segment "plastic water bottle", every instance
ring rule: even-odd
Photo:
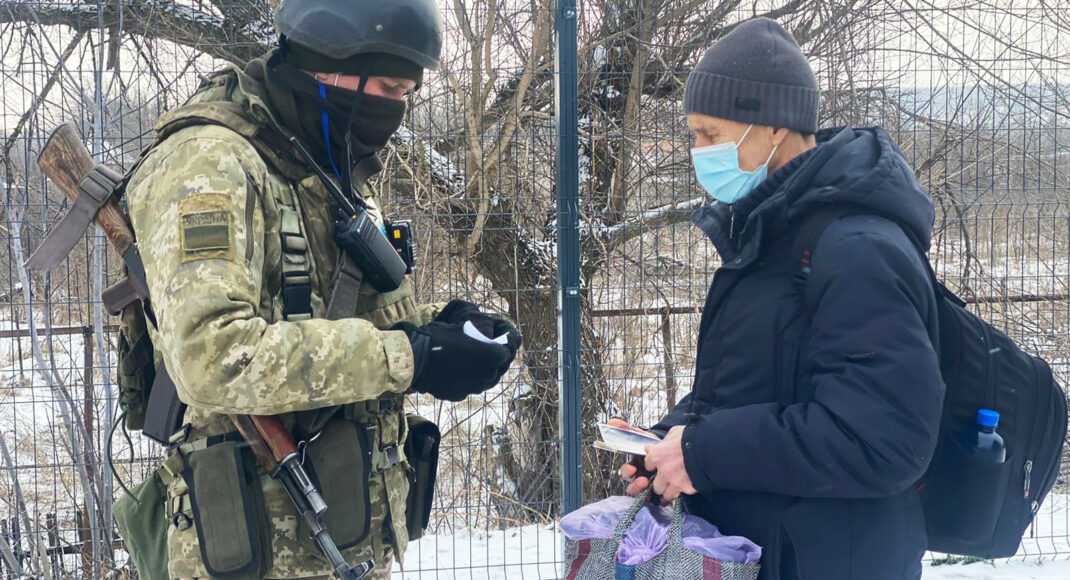
[[[995,463],[1004,463],[1006,456],[1006,452],[1003,439],[996,431],[1000,416],[997,411],[989,409],[978,409],[975,429],[963,434],[961,441],[963,448],[977,458]]]

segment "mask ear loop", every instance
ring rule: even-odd
[[[751,124],[741,138],[736,144],[737,148],[739,147],[753,128],[755,124]],[[775,145],[766,160],[762,165],[766,167],[771,160],[780,145]]]
[[[773,149],[767,158],[767,159],[763,165],[768,165],[778,148],[779,146],[780,145],[775,145]]]
[[[741,145],[746,138],[754,127],[754,124],[751,124],[745,132],[744,134],[739,141],[735,143],[737,147]]]

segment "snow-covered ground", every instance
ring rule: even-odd
[[[982,562],[964,565],[954,565],[928,566],[924,569],[923,580],[1030,580],[1034,579],[1053,580],[1070,578],[1070,561],[1042,561],[1032,560],[990,564]]]
[[[395,563],[392,579],[493,580],[545,579],[562,578],[558,543],[564,538],[554,526],[531,525],[526,527],[486,533],[465,532],[449,536],[431,536],[413,543],[407,552],[405,572]],[[1031,558],[1026,560],[1016,559],[1010,561],[933,565],[926,563],[922,580],[1053,580],[1070,578],[1070,560],[1039,560]]]
[[[556,525],[530,525],[525,527],[489,532],[466,531],[451,535],[428,536],[411,544],[406,554],[404,573],[395,561],[393,576],[395,580],[437,579],[448,580],[492,580],[553,579],[561,577],[561,547],[564,537]],[[1015,558],[1000,561],[932,565],[933,554],[924,566],[923,580],[1025,580],[1036,579],[1053,580],[1070,578],[1070,560],[1053,558],[1050,554],[1061,552],[1070,558],[1070,543],[1067,539],[1069,495],[1055,495],[1046,500]],[[1042,551],[1048,555],[1043,561],[1036,557]]]

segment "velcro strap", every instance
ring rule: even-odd
[[[98,164],[82,179],[78,186],[79,197],[84,195],[93,200],[100,206],[106,202],[116,188],[123,181],[123,176],[117,172],[103,165]]]
[[[171,452],[163,464],[158,472],[159,477],[166,487],[178,477],[179,477],[185,465],[185,462],[182,453],[178,452]]]
[[[85,232],[92,227],[94,219],[101,207],[107,203],[112,193],[122,180],[122,176],[113,170],[98,164],[84,177],[77,187],[78,194],[73,205],[25,263],[28,268],[50,270],[62,262],[81,239]]]
[[[282,289],[283,313],[286,320],[291,321],[310,319],[312,314],[311,299],[311,279],[308,271],[302,272],[284,272],[282,278]]]
[[[403,447],[393,444],[378,448],[373,449],[372,459],[373,469],[377,471],[382,471],[399,464],[403,461],[404,457]]]
[[[299,215],[293,209],[284,206],[280,208],[280,220],[281,218],[280,229],[281,233],[284,234],[299,236],[301,235]]]
[[[203,450],[220,443],[230,441],[241,441],[243,438],[240,432],[235,430],[224,434],[205,437],[192,441],[184,443],[178,446],[178,450],[183,454],[187,454],[194,451]]]
[[[283,314],[286,321],[308,320],[312,318],[312,294],[310,264],[308,253],[308,243],[301,232],[299,215],[293,208],[283,205],[280,209],[280,232],[282,249],[284,253],[282,264],[282,290]]]
[[[301,236],[288,233],[282,233],[282,243],[283,251],[293,254],[298,253],[302,254],[308,251],[308,245],[306,240]]]
[[[403,395],[397,394],[387,394],[379,398],[370,400],[358,401],[351,404],[350,410],[352,414],[352,419],[359,420],[364,416],[371,414],[381,414],[390,413],[398,411],[402,408],[403,400]]]

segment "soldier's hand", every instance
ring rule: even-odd
[[[478,306],[465,300],[455,299],[450,301],[436,317],[435,321],[458,324],[462,324],[466,321],[471,321],[478,330],[485,335],[492,338],[504,335],[508,337],[507,345],[514,358],[522,342],[522,336],[516,327],[510,322],[502,318],[488,314],[480,310]],[[502,375],[512,361],[512,357],[502,370]]]
[[[497,384],[503,373],[500,369],[512,360],[513,352],[505,345],[483,342],[463,334],[463,323],[452,323],[435,321],[420,327],[405,322],[399,323],[392,328],[406,332],[412,346],[414,362],[414,371],[412,387],[417,392],[430,394],[437,398],[456,402],[462,400],[469,395],[483,392]]]

